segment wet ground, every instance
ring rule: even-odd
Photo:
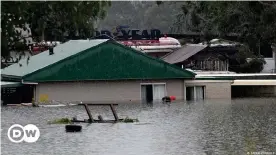
[[[124,118],[127,116],[139,119],[139,123],[94,124],[83,124],[83,131],[79,133],[66,133],[64,125],[51,125],[47,124],[48,121],[64,117],[72,117],[76,116],[80,119],[86,119],[87,117],[83,107],[78,106],[70,107],[32,108],[34,107],[2,107],[1,111],[2,115],[1,120],[2,124],[1,131],[1,154],[6,155],[86,155],[94,154],[105,155],[174,155],[193,154],[197,155],[210,154],[229,155],[227,154],[240,155],[247,154],[248,151],[257,152],[263,151],[276,153],[276,99],[239,99],[230,101],[222,100],[207,100],[203,102],[175,103],[168,105],[160,103],[154,103],[153,105],[139,104],[121,104],[116,107],[119,117]],[[7,137],[8,128],[14,124],[19,124],[23,125],[32,124],[36,125],[40,130],[41,135],[36,143],[29,143],[23,142],[18,144],[10,142]],[[113,117],[109,107],[90,107],[94,116],[101,114],[105,119]]]

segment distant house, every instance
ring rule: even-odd
[[[223,98],[225,99],[231,96],[232,98],[239,97],[276,97],[276,74],[271,74],[271,68],[274,68],[275,64],[275,60],[271,58],[265,58],[268,64],[267,60],[271,61],[268,66],[266,64],[263,71],[270,74],[257,73],[259,74],[238,74],[228,71],[229,67],[234,64],[229,64],[228,57],[235,54],[237,51],[238,44],[220,43],[216,41],[218,40],[213,40],[212,44],[209,46],[202,44],[187,44],[178,50],[168,54],[161,58],[165,61],[171,64],[173,64],[186,69],[189,68],[197,74],[194,80],[185,80],[185,88],[186,86],[185,94],[186,100],[208,98]],[[275,57],[275,51],[274,54]]]
[[[260,72],[263,73],[276,73],[276,50],[275,46],[266,45],[265,47],[264,45],[261,51],[261,55],[263,55],[266,62],[265,66],[264,64],[264,69]]]
[[[181,48],[177,50],[162,57],[163,60],[171,64],[174,64],[179,66],[180,67],[185,68],[189,68],[195,70],[216,71],[228,71],[229,67],[229,62],[228,57],[234,54],[238,51],[237,50],[236,46],[225,44],[213,44],[210,46],[205,45],[207,44],[186,44]]]
[[[9,101],[7,96],[12,96],[13,99],[17,98],[18,100],[11,103],[31,102],[32,98],[39,102],[45,101],[49,102],[53,101],[64,102],[84,101],[99,102],[133,102],[148,101],[148,102],[161,100],[161,98],[167,95],[174,95],[179,100],[184,99],[184,81],[187,79],[193,79],[196,75],[189,71],[182,69],[158,59],[149,56],[133,49],[120,44],[114,41],[101,39],[99,40],[72,40],[54,47],[52,54],[49,50],[30,57],[30,59],[23,59],[16,63],[1,70],[2,81],[10,81],[3,83],[2,88],[6,94],[4,98]],[[13,88],[17,84],[16,89],[13,89],[11,95],[7,90],[10,84]]]
[[[181,48],[162,57],[163,60],[169,63],[177,65],[184,68],[189,68],[194,70],[213,71],[228,71],[230,66],[231,67],[236,64],[232,64],[229,61],[229,57],[233,56],[238,50],[239,44],[231,41],[216,39],[212,39],[209,46],[207,46],[207,43],[191,44],[186,44]],[[276,50],[274,46],[267,45],[261,46],[260,53],[263,56],[266,63],[261,73],[272,73],[276,72]]]

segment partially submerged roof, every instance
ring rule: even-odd
[[[54,48],[54,54],[50,56],[48,51],[39,54],[35,56],[31,57],[29,64],[26,63],[27,60],[22,60],[19,62],[23,65],[21,67],[17,64],[11,66],[6,68],[2,71],[2,74],[21,76],[26,81],[36,82],[57,81],[68,81],[91,80],[119,80],[126,79],[124,80],[137,79],[162,79],[185,78],[192,78],[196,75],[193,72],[187,71],[158,59],[153,58],[131,48],[110,40],[76,40],[74,41],[69,41]]]
[[[29,62],[27,58],[23,59],[22,59],[17,63],[9,66],[3,69],[1,69],[1,74],[12,76],[20,76],[22,77],[29,74],[39,70],[53,64],[58,62],[66,58],[76,54],[85,50],[92,47],[107,41],[107,39],[101,39],[97,40],[90,41],[82,40],[71,40],[63,44],[57,45],[59,46],[54,47],[54,53],[53,55],[49,55],[49,50],[43,52],[36,55],[30,57]]]
[[[167,62],[171,64],[174,64],[185,61],[186,60],[200,51],[206,48],[208,46],[206,45],[192,44],[188,44],[186,45],[185,45],[181,48],[163,57],[162,59]]]

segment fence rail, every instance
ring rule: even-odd
[[[205,60],[201,61],[197,61],[195,65],[196,68],[202,70],[218,71],[228,71],[228,69],[229,65],[228,60],[224,61],[218,60]]]

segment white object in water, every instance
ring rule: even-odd
[[[39,107],[57,107],[70,106],[74,106],[78,104],[70,104],[66,105],[64,104],[59,104],[57,105],[39,105]]]

